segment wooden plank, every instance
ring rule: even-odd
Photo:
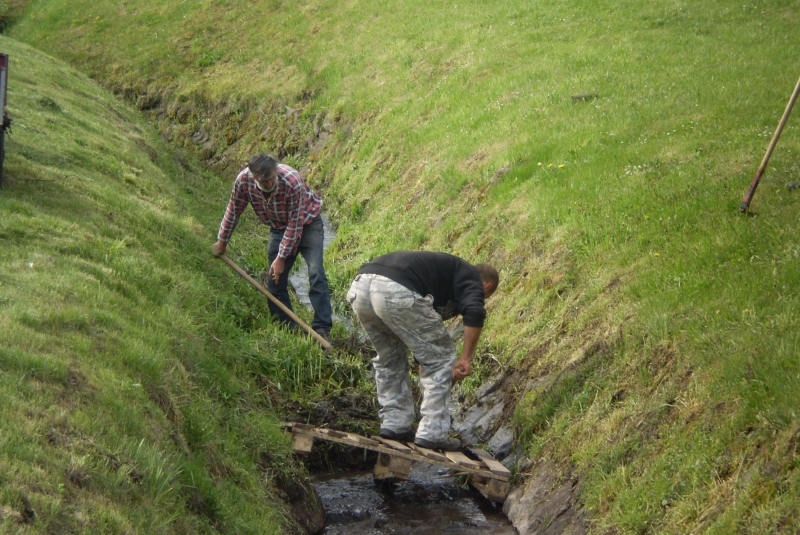
[[[339,439],[348,439],[355,444],[360,445],[364,447],[378,444],[377,441],[351,433],[325,428],[317,428],[314,432],[320,433],[329,437]]]
[[[396,476],[389,471],[387,466],[375,465],[373,473],[373,479],[376,480],[381,481],[394,478]]]
[[[411,447],[416,451],[420,453],[424,456],[429,459],[433,459],[439,461],[448,461],[453,462],[444,455],[433,450],[421,447],[415,444]],[[457,468],[457,466],[449,466],[452,468]]]
[[[483,483],[476,480],[471,482],[471,485],[477,489],[486,498],[491,501],[503,503],[508,495],[509,489],[509,483],[493,479],[488,479],[486,483]]]
[[[499,462],[489,453],[483,450],[476,448],[468,448],[468,451],[480,459],[481,462],[493,473],[506,478],[510,477],[511,473],[506,467]]]
[[[486,467],[472,468],[454,462],[445,456],[434,451],[423,448],[419,448],[411,443],[407,446],[401,443],[377,437],[368,438],[349,433],[344,437],[333,436],[314,427],[303,424],[286,423],[284,427],[295,429],[294,435],[302,435],[365,449],[408,459],[413,462],[423,462],[451,469],[468,472],[476,476],[480,476],[490,479],[504,479],[504,477],[494,473]],[[393,447],[385,443],[387,442],[393,443]]]
[[[481,459],[486,458],[492,458],[491,454],[490,454],[484,450],[477,448],[470,447],[466,449],[475,456]]]
[[[395,456],[391,456],[388,467],[393,473],[401,475],[405,478],[407,478],[411,468],[413,461],[400,457]]]
[[[481,460],[489,469],[493,473],[506,478],[510,477],[511,473],[506,467],[496,460],[492,458],[482,458]]]
[[[374,439],[389,446],[394,449],[405,452],[411,452],[412,450],[411,448],[399,442],[390,439],[386,439],[381,437],[374,437]]]
[[[374,479],[380,480],[393,479],[407,479],[413,462],[412,460],[399,457],[384,453],[380,453],[374,469],[373,475]]]
[[[380,443],[379,442],[370,438],[364,437],[350,433],[347,433],[346,437],[366,446],[376,445]]]
[[[294,433],[293,436],[293,444],[295,452],[303,454],[311,453],[313,447],[314,437],[310,435],[301,433]]]
[[[308,434],[321,439],[357,447],[369,449],[375,451],[379,451],[380,443],[375,440],[350,433],[336,432],[331,434],[329,429],[315,429],[309,430],[297,430],[296,433]]]
[[[392,478],[393,476],[389,469],[389,462],[391,458],[390,455],[383,453],[379,453],[377,461],[373,471],[373,475],[374,479],[381,480]]]
[[[461,467],[470,468],[476,469],[481,467],[481,464],[469,458],[461,452],[444,452],[444,454],[447,458],[456,463]]]

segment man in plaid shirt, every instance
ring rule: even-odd
[[[270,265],[268,275],[268,290],[288,308],[292,310],[288,289],[288,275],[299,253],[303,255],[308,267],[310,289],[308,295],[315,313],[311,327],[324,338],[328,338],[332,327],[332,313],[326,276],[323,265],[323,248],[324,230],[320,215],[322,200],[305,182],[299,172],[289,166],[277,163],[272,156],[262,153],[251,157],[247,167],[237,175],[229,202],[218,232],[218,240],[212,248],[216,257],[224,254],[240,217],[249,203],[263,223],[271,227],[267,248]],[[271,312],[284,324],[296,328],[294,321],[283,311],[270,301],[269,306]]]

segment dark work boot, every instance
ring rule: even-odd
[[[385,428],[381,428],[378,434],[381,438],[403,442],[409,442],[414,440],[415,433],[413,429],[408,430],[403,432],[398,432]]]
[[[330,337],[330,333],[328,331],[324,331],[320,330],[321,331],[315,331],[316,333],[317,334],[327,342],[330,343],[332,342]]]
[[[421,447],[434,450],[447,451],[459,451],[461,448],[461,441],[455,438],[446,438],[441,441],[434,442],[421,438],[415,438],[414,444]]]

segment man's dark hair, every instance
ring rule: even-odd
[[[499,282],[499,276],[498,272],[492,265],[488,264],[481,263],[474,266],[478,272],[480,277],[483,282],[488,282],[492,284],[494,289],[497,289]]]
[[[277,169],[277,162],[271,155],[264,153],[260,153],[251,157],[248,163],[248,167],[251,173],[257,176],[266,177],[270,175],[273,171]]]

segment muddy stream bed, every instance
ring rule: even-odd
[[[316,474],[313,478],[313,484],[322,502],[326,515],[325,535],[343,535],[402,534],[429,535],[452,534],[475,535],[481,534],[512,535],[517,532],[503,514],[500,505],[488,501],[476,491],[466,486],[461,486],[449,470],[424,463],[416,463],[412,468],[408,480],[395,483],[379,483],[374,481],[371,472],[336,472],[329,474]]]

